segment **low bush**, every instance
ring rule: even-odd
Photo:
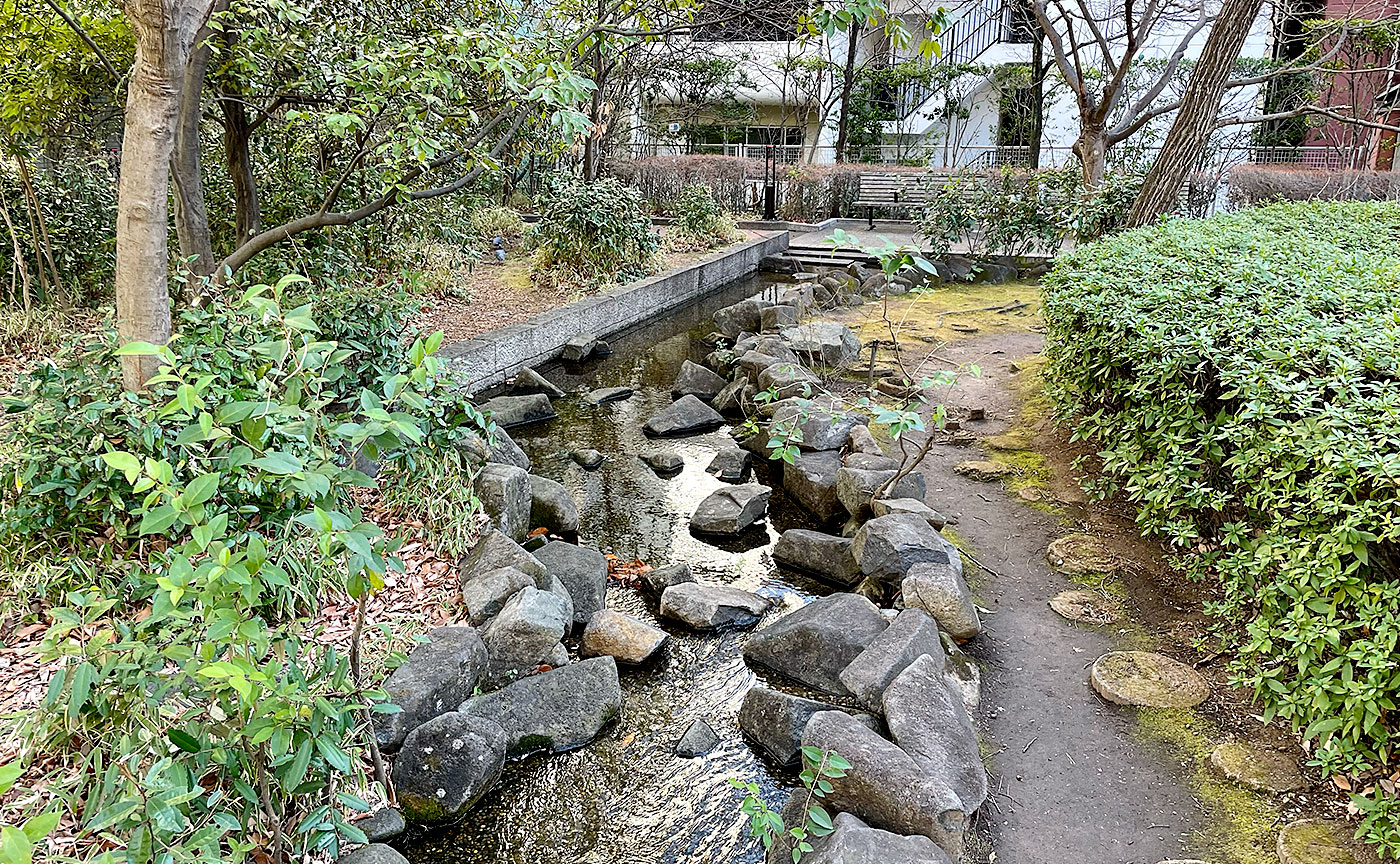
[[[729,244],[740,240],[743,236],[732,217],[723,211],[708,187],[696,184],[687,186],[682,189],[675,203],[675,222],[664,238],[665,247],[673,251],[699,251]]]
[[[1265,719],[1282,718],[1302,733],[1323,773],[1351,776],[1365,836],[1391,856],[1400,854],[1396,801],[1380,782],[1395,770],[1400,674],[1394,659],[1400,635],[1400,464],[1400,204],[1310,202],[1272,205],[1200,220],[1176,220],[1124,233],[1080,249],[1061,259],[1044,283],[1049,337],[1046,378],[1063,417],[1072,418],[1073,438],[1093,444],[1102,472],[1090,488],[1100,496],[1120,494],[1137,506],[1140,526],[1165,538],[1191,573],[1218,581],[1219,597],[1208,605],[1235,652],[1234,673],[1257,694]]]
[[[473,211],[469,219],[469,228],[488,250],[493,239],[498,236],[502,238],[507,248],[516,247],[525,233],[525,224],[519,213],[512,208],[492,205],[479,208]]]
[[[1284,165],[1245,164],[1232,167],[1228,176],[1228,199],[1232,207],[1243,207],[1278,201],[1331,200],[1366,201],[1400,200],[1400,172],[1391,171],[1321,170]]]
[[[735,214],[753,212],[758,204],[752,186],[764,177],[764,169],[762,161],[735,157],[699,155],[648,156],[620,162],[611,167],[613,175],[639,190],[652,214],[663,216],[676,215],[676,206],[684,187],[694,185],[708,187],[714,200],[726,211]]]
[[[644,208],[640,193],[615,178],[606,178],[589,182],[567,176],[555,179],[542,196],[541,219],[535,229],[536,249],[531,277],[541,286],[579,290],[587,290],[640,278],[653,270],[659,242]]]

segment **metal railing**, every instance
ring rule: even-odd
[[[1014,19],[1016,0],[985,0],[979,6],[959,19],[946,33],[943,44],[950,46],[943,53],[939,61],[954,65],[973,62],[998,42],[1009,42],[1020,37],[1021,32]],[[903,121],[935,94],[938,86],[931,84],[904,86],[896,99],[896,118]]]

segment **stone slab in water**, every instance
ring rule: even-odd
[[[745,695],[738,714],[738,723],[745,735],[773,760],[784,766],[795,765],[799,760],[802,735],[810,718],[818,712],[837,710],[836,706],[792,695],[756,684]]]
[[[589,403],[596,405],[625,400],[631,397],[635,393],[632,388],[618,386],[596,389],[587,394],[586,399]]]
[[[765,516],[771,491],[768,487],[757,484],[744,484],[722,488],[710,494],[700,503],[690,519],[690,528],[694,533],[731,536],[740,534]]]
[[[636,665],[644,663],[655,657],[669,639],[669,635],[664,631],[611,609],[601,609],[593,615],[585,627],[581,644],[583,657],[610,656],[621,663]]]
[[[551,399],[561,398],[566,395],[564,391],[534,370],[527,368],[516,375],[512,388],[513,393],[522,394],[539,393],[545,395]]]
[[[379,809],[362,819],[353,822],[354,826],[364,833],[370,844],[380,843],[398,836],[406,830],[406,824],[401,814],[396,808],[389,807]]]
[[[851,695],[839,674],[886,629],[888,623],[877,607],[866,598],[854,594],[838,593],[815,600],[773,622],[747,639],[742,652],[746,660],[825,692],[843,696]]]
[[[719,742],[719,738],[711,726],[704,720],[694,720],[687,728],[676,745],[674,751],[677,756],[684,758],[695,758],[708,754]]]
[[[681,472],[684,467],[684,460],[677,452],[668,450],[641,456],[642,461],[655,472],[659,475],[665,477],[673,476]]]
[[[1348,839],[1354,831],[1345,823],[1320,819],[1295,820],[1280,831],[1276,850],[1281,864],[1356,864],[1356,859],[1350,850]]]
[[[781,535],[771,554],[774,560],[783,566],[816,576],[826,581],[848,588],[860,582],[864,576],[851,550],[854,540],[807,529],[790,529]]]
[[[729,627],[742,628],[754,625],[771,604],[769,600],[756,594],[732,587],[703,584],[696,582],[685,582],[668,586],[661,595],[659,611],[661,617],[680,622],[693,629],[710,630]]]
[[[696,581],[688,564],[681,562],[645,571],[642,575],[642,579],[647,587],[656,594],[659,595],[672,585]]]
[[[1096,660],[1091,668],[1090,681],[1095,691],[1108,701],[1122,705],[1162,708],[1189,708],[1201,703],[1209,696],[1209,688],[1204,678],[1191,667],[1160,654],[1138,651],[1109,652]]]
[[[1306,785],[1296,760],[1284,753],[1255,747],[1239,742],[1227,742],[1218,746],[1211,752],[1209,760],[1212,769],[1221,776],[1247,788],[1263,792],[1282,793],[1302,788]]]
[[[1051,609],[1066,619],[1081,623],[1100,625],[1115,623],[1122,615],[1122,607],[1116,600],[1093,591],[1082,589],[1071,589],[1059,593],[1048,602]]]
[[[562,348],[561,358],[569,362],[579,362],[594,354],[600,343],[595,333],[580,333],[568,340]]]
[[[697,434],[720,428],[724,423],[723,417],[707,404],[693,395],[686,395],[677,400],[646,421],[644,431],[650,435],[660,437],[676,437]]]
[[[461,705],[458,712],[491,719],[500,725],[508,752],[513,758],[541,751],[558,753],[590,743],[621,709],[621,691],[615,661],[610,657],[597,657],[570,664],[519,680],[494,693],[473,697]]]
[[[450,711],[429,721],[410,732],[393,766],[392,777],[400,809],[406,821],[415,824],[438,824],[456,821],[499,780],[507,754],[507,733],[495,719]]]
[[[707,467],[706,471],[727,482],[741,482],[748,478],[752,467],[752,455],[746,451],[732,446],[719,450]]]
[[[578,449],[571,451],[570,455],[575,462],[586,470],[593,470],[601,466],[605,460],[604,456],[599,450],[589,448],[587,449]]]
[[[542,394],[530,394],[514,396],[499,396],[489,400],[480,406],[481,410],[489,413],[498,426],[506,428],[554,419],[557,415],[548,397]]]
[[[684,360],[671,390],[673,398],[689,395],[693,395],[707,402],[713,399],[728,382],[710,369],[688,360]]]

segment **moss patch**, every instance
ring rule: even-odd
[[[1225,864],[1278,864],[1273,852],[1278,811],[1266,798],[1238,787],[1215,776],[1208,766],[1209,756],[1215,745],[1215,729],[1195,711],[1188,709],[1139,709],[1135,734],[1146,741],[1168,745],[1190,766],[1188,781],[1207,811],[1207,825],[1196,838],[1207,858]]]
[[[888,317],[902,341],[909,339],[930,339],[949,343],[975,334],[964,329],[956,331],[951,325],[983,331],[1006,328],[1024,330],[1040,323],[1041,294],[1036,283],[1016,281],[1001,284],[979,283],[946,284],[888,300]],[[889,324],[877,318],[860,324],[851,324],[863,341],[889,337]],[[985,307],[1002,306],[1018,303],[1027,304],[1004,314]]]

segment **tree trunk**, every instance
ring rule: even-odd
[[[1037,30],[1032,48],[1032,108],[1029,162],[1029,167],[1033,170],[1039,169],[1041,162],[1041,145],[1044,123],[1044,100],[1045,80],[1048,68],[1043,59],[1043,44],[1041,35]]]
[[[847,31],[848,44],[846,61],[843,71],[841,102],[835,158],[836,163],[845,162],[847,157],[846,151],[849,132],[849,122],[860,29],[859,19],[853,19]]]
[[[184,74],[196,33],[208,18],[213,0],[130,0],[124,8],[134,31],[136,51],[127,93],[117,211],[115,287],[119,339],[123,344],[136,341],[164,344],[170,337],[171,323],[167,265],[169,173]],[[160,364],[151,356],[122,357],[123,384],[130,390],[141,390]]]
[[[235,228],[236,235],[233,246],[235,248],[262,231],[259,194],[251,156],[251,140],[253,128],[248,118],[243,94],[228,86],[220,87],[224,132],[224,144],[226,167],[233,188]]]
[[[597,180],[601,136],[603,96],[603,63],[602,46],[604,35],[600,32],[594,34],[592,57],[594,89],[590,99],[589,118],[590,122],[589,133],[585,143],[583,158],[584,179],[588,181]],[[602,27],[606,15],[605,0],[597,0],[597,24]]]
[[[215,263],[201,173],[200,124],[202,117],[202,94],[205,75],[211,57],[210,28],[206,25],[199,31],[184,73],[171,168],[171,176],[175,186],[175,223],[181,258],[186,260],[188,268],[196,276],[211,275]],[[227,8],[227,0],[216,0],[214,12]]]
[[[1151,167],[1128,218],[1127,227],[1145,225],[1176,207],[1182,185],[1198,162],[1215,127],[1229,75],[1239,57],[1252,24],[1259,14],[1263,0],[1224,0],[1189,80],[1180,106],[1164,141],[1161,152]]]
[[[1081,160],[1084,184],[1086,188],[1092,190],[1098,188],[1102,183],[1106,173],[1106,153],[1108,145],[1106,130],[1101,126],[1085,126],[1073,146],[1073,151]]]

